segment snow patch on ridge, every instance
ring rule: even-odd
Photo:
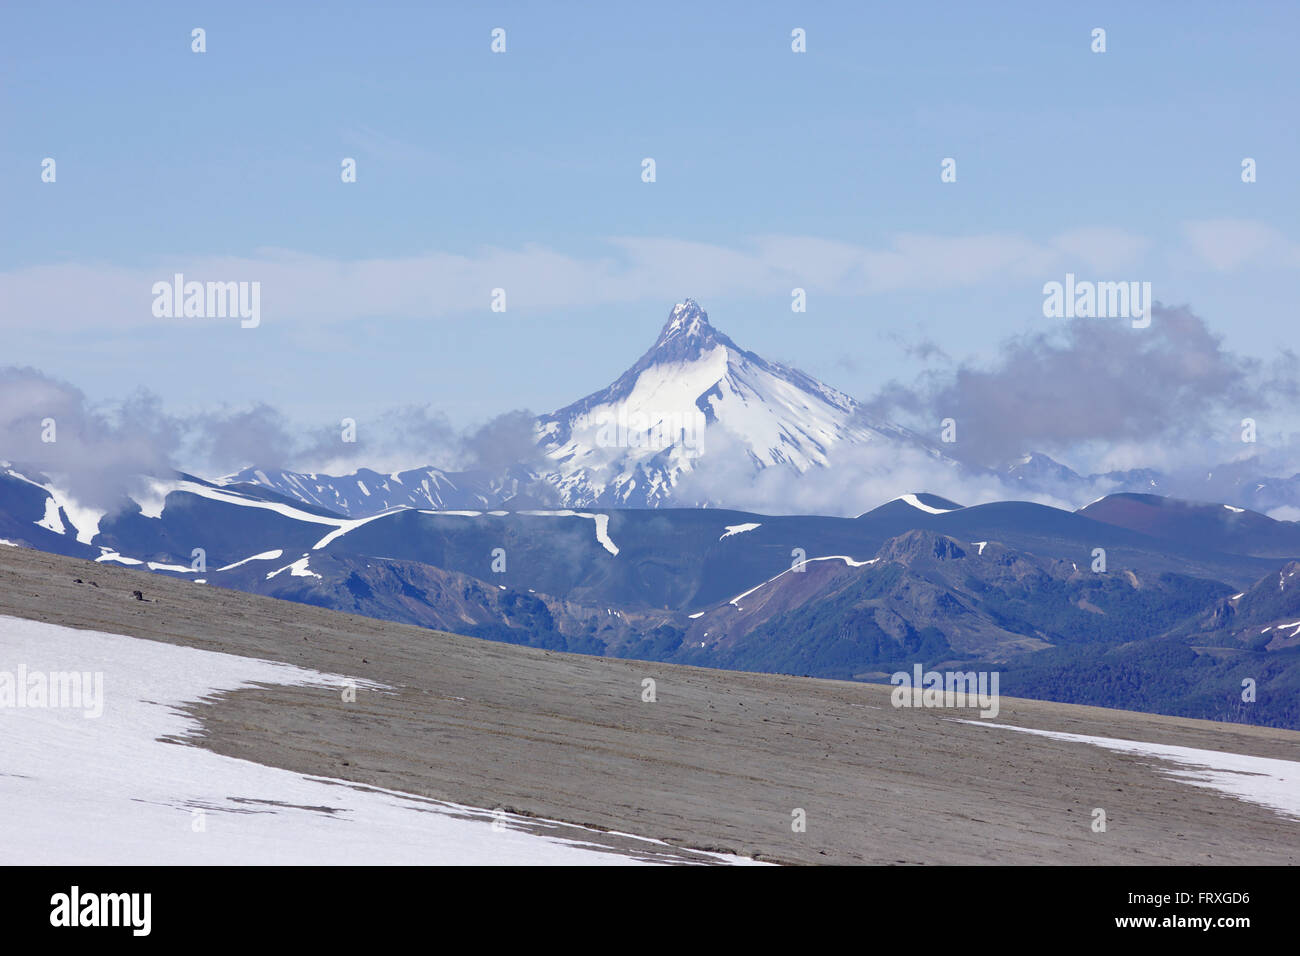
[[[796,568],[801,569],[815,561],[842,560],[850,567],[862,567],[875,564],[880,559],[876,558],[860,561],[844,555],[832,555],[806,559],[796,565],[781,572],[777,575],[736,596],[728,602],[739,610],[743,610],[738,603],[742,599],[777,580],[786,574],[795,572]]]
[[[102,548],[102,552],[100,556],[94,559],[97,562],[107,562],[111,561],[127,565],[139,565],[144,563],[143,561],[122,555],[110,549]]]
[[[253,561],[266,560],[272,560],[280,558],[283,554],[283,550],[274,550],[254,555],[249,557],[217,569],[219,572],[232,570]]]
[[[520,514],[534,516],[576,517],[593,520],[595,524],[595,532],[597,540],[608,552],[615,556],[619,554],[619,548],[608,534],[609,514],[579,512],[571,510],[558,510],[556,511],[521,511]]]
[[[265,577],[269,580],[275,577],[284,571],[290,571],[291,576],[302,577],[309,577],[321,579],[322,575],[312,572],[309,568],[309,555],[304,555],[303,557],[284,567],[268,573]]]
[[[76,532],[76,540],[83,544],[90,544],[99,532],[99,523],[107,512],[83,505],[53,484],[41,484],[10,468],[6,468],[6,473],[11,477],[44,490],[49,496],[44,517],[33,523],[59,534],[66,534],[67,530],[58,514],[60,508]]]
[[[959,719],[961,723],[1011,730],[1061,740],[1085,743],[1114,751],[1153,757],[1176,764],[1181,769],[1161,771],[1166,775],[1195,786],[1206,787],[1267,808],[1282,816],[1300,819],[1300,762],[1193,748],[1036,729],[977,720]]]
[[[33,522],[38,526],[60,535],[66,534],[66,529],[61,519],[58,502],[52,497],[45,499],[45,512],[43,518]]]
[[[382,512],[379,514],[368,517],[356,519],[339,519],[330,523],[336,524],[335,529],[327,534],[313,545],[312,550],[319,550],[327,546],[334,541],[356,529],[373,521],[407,509],[400,508]]]
[[[917,509],[930,514],[944,514],[959,509],[945,508],[939,508],[926,504],[920,500],[916,494],[905,494],[893,500],[901,501]]]

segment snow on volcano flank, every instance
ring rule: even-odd
[[[554,464],[553,482],[566,500],[587,500],[606,505],[655,505],[666,500],[682,474],[695,468],[706,453],[709,439],[724,437],[744,452],[755,470],[784,464],[801,472],[825,464],[834,444],[909,439],[903,428],[866,421],[853,398],[787,366],[771,362],[742,349],[710,324],[707,313],[691,298],[674,306],[654,345],[612,385],[538,420],[541,446]]]
[[[868,446],[885,454],[864,456],[889,463],[905,453],[955,466],[930,442],[904,428],[869,418],[853,398],[797,370],[744,350],[710,324],[707,313],[691,298],[673,307],[654,344],[611,385],[534,421],[539,462],[536,455],[503,468],[448,472],[430,466],[387,475],[364,468],[344,477],[252,467],[223,480],[223,484],[251,483],[355,519],[373,517],[395,507],[475,512],[505,506],[578,510],[705,505],[713,498],[708,486],[721,488],[767,469],[790,469],[795,475],[820,470],[844,450]],[[708,480],[682,484],[683,475],[704,471]]]

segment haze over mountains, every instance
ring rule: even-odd
[[[345,475],[307,473],[259,464],[222,479],[229,485],[256,484],[302,502],[361,518],[397,506],[443,509],[515,507],[738,507],[772,513],[854,514],[898,495],[925,489],[973,503],[1018,497],[1076,508],[1108,493],[1137,492],[1220,502],[1286,517],[1300,517],[1300,475],[1270,477],[1253,458],[1232,462],[1203,473],[1142,467],[1082,475],[1033,448],[999,466],[985,466],[961,441],[961,423],[946,436],[939,419],[926,434],[880,419],[854,398],[789,366],[769,361],[739,346],[714,326],[698,303],[688,298],[674,307],[654,344],[610,386],[533,420],[530,448],[518,450],[520,460],[497,467],[455,471],[431,465],[388,473],[364,468]]]
[[[692,298],[675,306],[653,346],[609,386],[535,421],[535,435],[541,462],[512,465],[497,472],[450,473],[433,467],[382,475],[366,470],[342,477],[251,467],[225,480],[230,484],[252,483],[352,516],[370,515],[394,506],[449,508],[500,507],[522,502],[570,507],[629,507],[723,505],[705,481],[688,481],[696,473],[742,468],[749,473],[775,468],[797,476],[829,466],[838,447],[855,446],[912,451],[942,462],[945,456],[920,436],[898,426],[871,419],[853,398],[799,371],[744,350],[710,324],[707,314]]]
[[[796,370],[743,350],[714,327],[690,299],[674,308],[654,345],[612,385],[531,423],[532,460],[459,474],[428,467],[393,474],[364,469],[342,478],[253,467],[219,483],[183,474],[138,476],[135,492],[111,508],[86,506],[59,477],[16,462],[0,470],[0,546],[29,547],[394,621],[553,650],[870,681],[916,664],[996,667],[1004,672],[1003,693],[1300,728],[1300,611],[1289,583],[1300,563],[1300,526],[1232,503],[1200,503],[1159,495],[1170,480],[1153,470],[1084,478],[1036,453],[998,471],[947,454],[959,447],[874,419],[852,398]],[[726,507],[762,484],[795,496],[802,483],[850,491],[824,514],[772,513]],[[1100,481],[1141,490],[1108,494],[1078,509],[1029,501],[1029,489],[1094,489]],[[896,487],[892,499],[853,508],[882,475]],[[1231,482],[1241,494],[1283,493],[1289,484],[1246,481]],[[1242,700],[1243,680],[1258,688],[1258,700]],[[902,485],[919,473],[938,485]]]

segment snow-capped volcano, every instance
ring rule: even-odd
[[[710,323],[706,312],[690,298],[674,306],[655,344],[611,386],[539,419],[540,443],[555,467],[550,479],[566,501],[615,506],[653,506],[667,502],[681,475],[698,467],[709,457],[745,455],[754,469],[782,466],[801,471],[827,464],[829,451],[840,443],[919,440],[903,428],[869,420],[849,396],[797,370],[742,349]]]
[[[742,349],[714,326],[697,302],[689,298],[673,307],[653,346],[608,387],[536,420],[537,444],[544,457],[543,464],[517,465],[496,476],[480,471],[455,473],[428,466],[385,476],[366,469],[344,476],[299,473],[269,468],[248,468],[223,483],[254,485],[353,517],[364,517],[394,507],[482,509],[532,507],[646,507],[726,504],[696,490],[686,496],[678,493],[681,478],[688,473],[717,468],[733,475],[769,468],[789,468],[800,473],[827,465],[835,446],[885,442],[925,449],[925,454],[942,457],[917,436],[900,427],[868,419],[853,398],[797,370]]]

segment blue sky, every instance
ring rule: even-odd
[[[30,365],[110,401],[144,385],[177,412],[268,401],[307,427],[407,404],[428,404],[465,426],[517,407],[546,412],[608,383],[650,344],[675,300],[693,295],[738,344],[802,368],[859,397],[922,368],[903,346],[930,339],[955,359],[992,360],[1005,337],[1043,329],[1041,285],[1070,271],[1101,280],[1151,280],[1158,301],[1190,305],[1237,352],[1267,358],[1295,341],[1294,288],[1300,265],[1300,155],[1295,118],[1299,8],[1294,3],[934,4],[694,4],[7,4],[0,14],[0,317],[4,365]],[[190,278],[261,281],[263,324],[153,318],[150,285],[180,270]],[[790,288],[808,289],[808,313],[790,313]],[[358,183],[340,183],[341,158],[357,159]],[[491,288],[507,288],[507,313],[489,311]],[[1241,158],[1257,159],[1258,183],[1241,183]],[[958,182],[939,182],[942,158],[957,159]],[[489,52],[492,28],[507,30],[507,53]],[[790,52],[792,28],[807,30],[807,54]],[[1090,52],[1092,28],[1107,29],[1107,53]],[[207,53],[191,53],[191,28],[206,29]],[[42,158],[56,158],[57,182],[40,182]],[[641,182],[642,158],[656,160],[657,182]]]

